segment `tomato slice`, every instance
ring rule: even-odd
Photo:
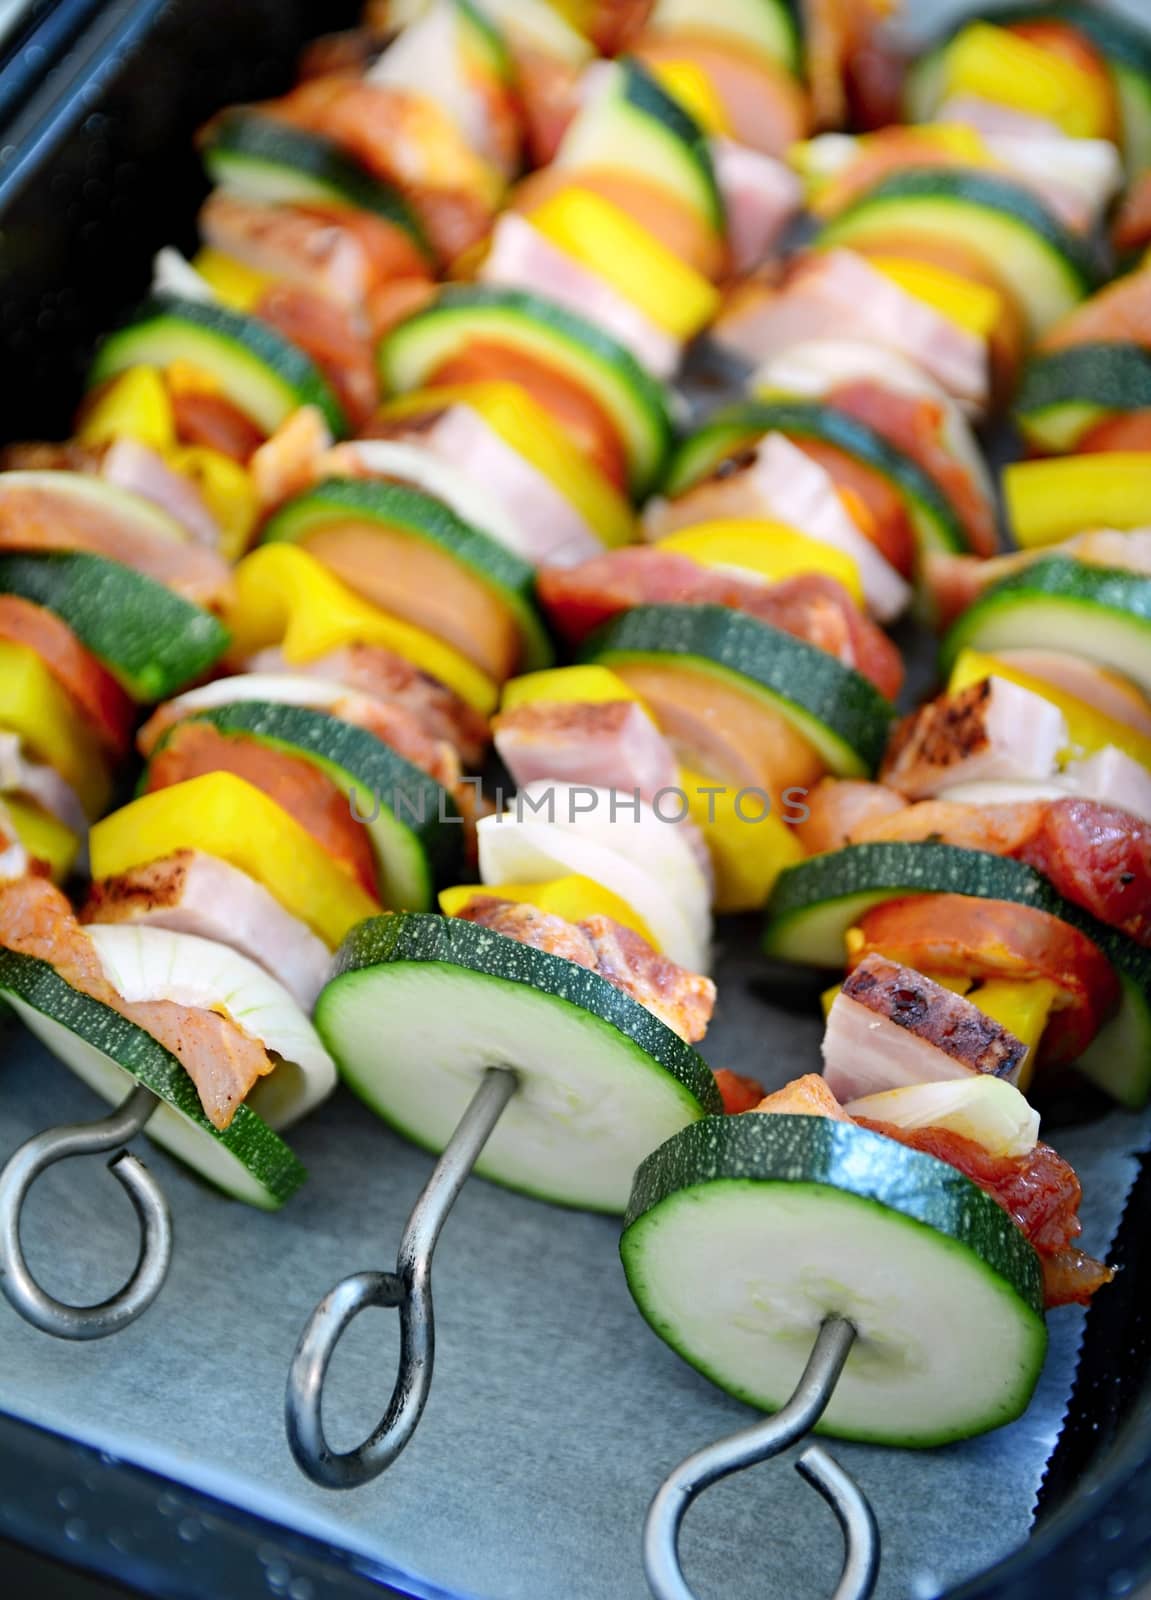
[[[1117,977],[1103,952],[1083,933],[1049,913],[1016,903],[949,894],[927,894],[895,899],[872,909],[860,921],[862,940],[849,951],[852,969],[873,951],[919,971],[975,979],[1001,978],[1019,981],[1042,978],[1054,983],[1058,994],[1042,1042],[1042,1059],[1048,1063],[1075,1061],[1117,1005],[1120,992]]]
[[[114,756],[122,759],[130,747],[136,712],[134,702],[97,658],[83,646],[65,622],[48,609],[15,595],[1,594],[0,599],[0,640],[28,646],[39,654],[52,675],[73,700],[98,737]]]
[[[367,829],[352,816],[347,797],[335,782],[306,759],[242,735],[225,735],[208,722],[189,721],[176,726],[147,768],[145,792],[151,793],[215,771],[229,771],[258,788],[298,822],[327,853],[376,900],[380,898],[376,863]]]
[[[765,1098],[766,1092],[761,1084],[749,1077],[736,1074],[727,1069],[715,1070],[716,1082],[720,1092],[725,1114],[734,1115],[750,1111]]]
[[[492,340],[476,339],[428,375],[426,386],[435,387],[499,381],[517,384],[556,420],[583,454],[599,468],[613,485],[627,493],[627,464],[623,444],[614,425],[596,399],[578,383],[534,356]]]

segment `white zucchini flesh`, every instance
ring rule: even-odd
[[[930,1446],[977,1434],[1015,1419],[1028,1404],[1043,1363],[1046,1343],[1040,1262],[1024,1235],[994,1200],[948,1164],[856,1126],[819,1117],[751,1114],[704,1120],[677,1135],[639,1168],[620,1249],[630,1289],[648,1323],[679,1355],[727,1392],[763,1410],[778,1411],[797,1385],[823,1321],[833,1315],[849,1319],[858,1335],[818,1431],[888,1445]]]
[[[1020,1387],[1032,1380],[1042,1348],[1041,1321],[1022,1318],[1014,1298],[958,1243],[859,1196],[818,1186],[730,1184],[712,1193],[686,1195],[671,1226],[652,1226],[646,1233],[643,1273],[678,1348],[715,1381],[765,1411],[780,1410],[799,1381],[823,1320],[832,1313],[850,1318],[860,1334],[820,1428],[836,1436],[895,1443],[935,1443],[985,1430],[1015,1417]]]
[[[124,924],[91,924],[86,929],[109,982],[128,1003],[165,1001],[206,1010],[221,1010],[244,1030],[282,1058],[268,1075],[256,1081],[244,1102],[277,1131],[298,1121],[331,1094],[337,1085],[336,1068],[314,1027],[286,988],[256,963],[227,946],[199,936],[146,925]]]
[[[619,1214],[626,1207],[633,1171],[645,1155],[701,1112],[691,1093],[632,1039],[576,1003],[519,982],[432,962],[402,963],[340,976],[321,996],[316,1017],[349,1085],[372,1109],[413,1143],[441,1152],[490,1067],[511,1067],[519,1084],[476,1164],[477,1174],[555,1204]],[[606,982],[575,968],[578,982]]]
[[[276,1210],[280,1203],[227,1147],[171,1105],[161,1099],[145,1126],[148,1137],[225,1193],[258,1209]],[[57,1021],[40,1012],[9,991],[4,996],[33,1034],[107,1104],[118,1105],[139,1084],[136,1078],[97,1047]]]

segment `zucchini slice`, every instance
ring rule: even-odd
[[[1021,1415],[1031,1399],[1047,1352],[1040,1259],[1017,1225],[989,1195],[949,1164],[862,1128],[820,1117],[747,1114],[701,1121],[682,1130],[647,1159],[637,1173],[619,1248],[630,1290],[652,1329],[687,1362],[734,1397],[766,1411],[780,1410],[797,1384],[823,1320],[834,1313],[852,1320],[859,1335],[817,1431],[834,1436],[898,1446],[931,1447],[1000,1427]]]
[[[535,605],[535,570],[529,563],[451,510],[443,501],[405,484],[359,479],[329,479],[283,506],[266,525],[262,537],[265,542],[288,541],[307,545],[310,535],[335,527],[358,524],[429,545],[465,568],[490,590],[513,617],[522,642],[518,672],[536,671],[552,664],[555,655]],[[381,543],[381,563],[388,564],[388,548]]]
[[[726,458],[751,445],[770,431],[777,431],[797,440],[815,439],[838,449],[883,476],[903,500],[921,554],[928,551],[963,552],[969,548],[960,519],[944,493],[917,463],[872,428],[829,405],[797,401],[775,402],[752,400],[723,409],[680,445],[671,463],[663,491],[669,498],[679,495],[712,474]]]
[[[476,1165],[477,1173],[495,1182],[557,1204],[610,1213],[623,1212],[637,1162],[671,1133],[721,1106],[714,1075],[700,1056],[650,1012],[596,973],[466,921],[431,915],[401,914],[367,920],[351,931],[337,954],[332,977],[317,1001],[314,1023],[349,1086],[380,1116],[413,1143],[441,1152],[488,1068],[511,1067],[521,1082]]]
[[[217,662],[231,642],[227,628],[211,613],[180,596],[163,585],[125,565],[88,552],[0,553],[0,593],[7,592],[42,605],[65,621],[83,644],[110,669],[136,701],[150,702],[170,697]]]
[[[603,75],[607,81],[580,111],[560,145],[553,165],[567,169],[623,168],[675,194],[718,235],[726,229],[725,211],[706,136],[692,116],[638,60],[622,57]]]
[[[184,361],[215,376],[225,397],[269,435],[301,405],[316,405],[337,438],[347,435],[349,427],[338,399],[312,360],[273,328],[248,315],[213,304],[162,295],[147,302],[128,324],[107,336],[98,349],[87,379],[91,388],[140,363],[163,369],[175,361]]]
[[[1137,344],[1084,344],[1035,357],[1027,368],[1015,405],[1015,419],[1027,442],[1045,453],[1074,452],[1088,431],[1113,413],[1151,410],[1151,353]]]
[[[1027,316],[1032,338],[1037,338],[1070,311],[1098,285],[1098,269],[1088,246],[1066,228],[1029,190],[1006,178],[988,173],[941,168],[899,171],[878,183],[821,231],[818,242],[827,246],[880,238],[891,233],[916,234],[947,240],[959,238],[979,252],[1009,282]]]
[[[545,298],[519,290],[469,285],[450,285],[440,290],[434,302],[391,329],[379,343],[377,359],[382,383],[388,393],[401,394],[427,386],[440,366],[475,340],[490,340],[533,356],[584,387],[614,422],[628,459],[631,490],[637,499],[649,492],[662,474],[672,439],[667,392],[620,343],[581,316]]]
[[[207,128],[202,146],[205,169],[215,184],[246,200],[268,204],[318,204],[351,207],[378,216],[400,228],[430,262],[430,249],[416,216],[398,190],[371,174],[333,140],[250,110],[238,106],[222,112]]]
[[[148,1086],[162,1102],[147,1123],[148,1136],[226,1194],[262,1209],[275,1210],[304,1183],[307,1173],[285,1143],[247,1104],[239,1105],[228,1129],[220,1132],[205,1118],[194,1084],[178,1060],[149,1034],[109,1007],[70,986],[46,961],[0,948],[0,992],[40,1041],[106,1101],[117,1104],[135,1082]]]
[[[999,649],[1036,648],[1077,655],[1121,673],[1151,695],[1151,578],[1130,572],[1095,567],[1064,557],[1054,556],[1032,563],[995,584],[962,615],[943,640],[941,655],[942,672],[949,673],[961,649],[969,648],[994,654]]]
[[[317,709],[269,701],[242,701],[193,711],[181,722],[207,722],[224,735],[240,735],[304,758],[336,782],[368,829],[379,872],[381,897],[391,909],[425,910],[433,904],[437,887],[456,880],[463,867],[463,826],[455,800],[439,783],[366,730]],[[171,727],[152,753],[155,757],[172,735]]]
[[[1121,1104],[1137,1109],[1151,1099],[1151,952],[1065,899],[1038,872],[1022,863],[980,851],[927,841],[918,843],[880,842],[859,844],[800,862],[782,871],[766,907],[763,949],[770,958],[839,971],[845,966],[845,933],[874,905],[916,894],[950,894],[1018,903],[1053,915],[1084,933],[1108,958],[1120,982],[1120,1010],[1098,1033],[1077,1066]]]
[[[863,776],[875,769],[883,755],[894,716],[893,707],[866,678],[818,648],[747,615],[719,606],[667,606],[638,606],[603,626],[586,645],[581,658],[611,667],[629,662],[675,658],[706,678],[719,680],[784,716],[819,753],[829,770],[840,776]]]

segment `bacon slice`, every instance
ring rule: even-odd
[[[871,951],[850,973],[831,1007],[823,1041],[824,1075],[831,1093],[843,1104],[870,1094],[917,1084],[986,1073],[1015,1082],[1026,1054],[1026,1045],[970,1002],[915,970]]]
[[[659,790],[674,788],[678,781],[678,767],[667,741],[637,701],[622,700],[609,702],[530,702],[500,714],[493,722],[494,745],[518,788],[540,779],[584,784],[631,793],[637,790],[648,803]]]
[[[460,914],[461,918],[573,962],[596,973],[643,1005],[688,1043],[702,1039],[714,1007],[716,990],[712,980],[690,971],[656,952],[640,935],[605,916],[597,915],[574,924],[525,903],[517,903],[486,895],[473,898]]]
[[[66,983],[108,1006],[149,1033],[179,1060],[191,1078],[209,1122],[222,1131],[229,1126],[238,1107],[258,1079],[272,1071],[275,1064],[264,1047],[223,1010],[209,1011],[168,1001],[126,1002],[107,980],[97,954],[64,895],[43,877],[29,877],[0,883],[0,945],[51,964]]]
[[[1053,776],[1059,753],[1069,742],[1063,713],[1039,695],[1004,679],[990,677],[955,693],[942,695],[902,721],[896,728],[881,769],[881,780],[911,798],[926,798],[955,783],[994,780],[1041,780]]]

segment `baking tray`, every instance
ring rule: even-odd
[[[353,1267],[385,1265],[429,1165],[342,1094],[294,1138],[315,1180],[279,1220],[228,1208],[153,1152],[176,1212],[177,1261],[165,1294],[141,1324],[102,1346],[51,1346],[6,1315],[0,1323],[0,1403],[19,1416],[0,1419],[0,1534],[154,1596],[438,1594],[494,1600],[642,1596],[637,1538],[644,1505],[662,1474],[689,1448],[743,1423],[749,1414],[686,1370],[648,1334],[625,1300],[610,1221],[562,1214],[473,1181],[438,1252],[439,1374],[421,1434],[392,1474],[343,1501],[303,1486],[314,1515],[287,1517],[284,1500],[252,1489],[286,1461],[279,1393],[294,1338],[317,1295]],[[97,33],[78,38],[18,110],[2,141],[16,152],[0,178],[0,435],[26,437],[64,432],[90,345],[147,284],[151,252],[162,242],[188,243],[203,184],[190,142],[196,124],[221,104],[278,91],[306,37],[350,22],[355,8],[248,0],[143,0],[102,7]],[[980,1492],[960,1504],[929,1456],[915,1459],[923,1490],[913,1502],[877,1470],[878,1452],[834,1446],[875,1498],[895,1570],[908,1573],[906,1595],[1098,1598],[1134,1593],[1151,1571],[1151,1349],[1148,1330],[1151,1170],[1144,1161],[1111,1255],[1125,1270],[1087,1318],[1074,1311],[1053,1322],[1068,1387],[1084,1325],[1083,1364],[1038,1497],[1038,1530],[1025,1548],[957,1589],[958,1570],[933,1574],[930,1564],[960,1518],[971,1522],[969,1573],[1004,1549],[1001,1469],[1011,1431],[965,1447],[986,1465]],[[838,1550],[833,1523],[782,1464],[710,1495],[688,1524],[685,1555],[702,1591],[726,1596],[818,1594],[830,1588]],[[779,1082],[815,1061],[819,1024],[795,995],[791,1011],[766,987],[750,924],[722,929],[720,1016],[708,1042],[708,1058]],[[74,1277],[48,1286],[87,1296],[108,1286],[131,1242],[103,1171],[75,1172],[43,1183],[29,1217],[32,1255],[69,1223]],[[92,1097],[11,1028],[0,1037],[0,1148],[52,1120],[92,1115]],[[1080,1091],[1048,1110],[1047,1132],[1071,1158],[1094,1143],[1147,1148],[1147,1131]],[[394,1328],[370,1318],[348,1341],[349,1438],[390,1389]],[[207,1474],[193,1451],[199,1418],[218,1392],[235,1393],[236,1472]],[[362,1522],[410,1534],[421,1519],[430,1529],[428,1570],[386,1564],[366,1553]],[[611,1333],[618,1370],[597,1394],[579,1369],[586,1328]],[[1124,1157],[1094,1224],[1110,1236],[1137,1163]],[[189,1335],[231,1302],[233,1343],[212,1353]],[[55,1401],[20,1386],[29,1362],[49,1365]],[[563,1527],[566,1568],[540,1561]],[[168,1407],[166,1427],[146,1433],[157,1404]],[[528,1246],[546,1236],[545,1260]]]

